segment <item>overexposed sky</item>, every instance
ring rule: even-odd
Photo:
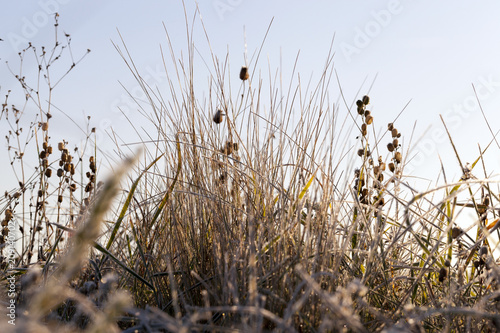
[[[426,132],[421,142],[415,145],[414,175],[436,179],[440,155],[450,176],[460,176],[453,151],[444,133],[439,114],[443,114],[464,162],[471,162],[477,157],[478,145],[484,147],[493,139],[479,109],[472,86],[476,87],[482,107],[493,131],[499,130],[500,86],[500,2],[491,0],[477,2],[465,1],[312,1],[208,0],[198,4],[214,55],[223,59],[229,51],[231,71],[236,74],[244,63],[245,41],[249,57],[260,48],[269,24],[273,21],[257,67],[266,76],[269,66],[275,70],[282,63],[283,71],[291,73],[298,53],[297,70],[304,79],[320,77],[333,37],[334,64],[346,99],[350,102],[365,94],[376,77],[370,94],[376,126],[382,129],[412,100],[395,124],[408,140],[416,121],[415,140]],[[3,4],[0,16],[0,94],[4,96],[8,89],[20,91],[5,64],[6,60],[15,70],[19,63],[18,53],[29,39],[34,45],[50,47],[54,36],[53,13],[58,12],[60,29],[72,36],[72,52],[77,59],[87,48],[93,50],[54,92],[54,104],[71,116],[74,121],[84,124],[87,116],[91,116],[91,123],[102,136],[103,148],[107,143],[105,133],[111,127],[126,139],[131,127],[120,115],[117,107],[134,111],[121,84],[132,91],[139,87],[110,41],[120,44],[119,30],[140,72],[161,89],[167,87],[159,45],[168,51],[163,23],[168,31],[177,54],[186,54],[187,47],[184,11],[181,0],[161,1],[113,1],[41,0],[37,1],[10,1]],[[75,126],[64,116],[54,112],[54,141],[64,138],[72,142],[82,137]],[[204,32],[198,20],[194,28],[195,43],[204,59],[211,59]],[[489,148],[489,172],[498,173],[499,149],[496,145]],[[193,0],[185,0],[189,21],[193,17],[196,4]],[[334,81],[331,85],[331,95],[335,102],[339,95],[338,86]],[[13,95],[8,104],[23,104],[21,96]],[[27,77],[36,75],[36,68],[26,67],[24,73]],[[0,169],[10,172],[6,157],[2,159]],[[1,120],[0,129],[4,133],[8,128]],[[6,145],[4,140],[1,144],[3,157]],[[340,105],[341,115],[347,112],[344,106]],[[132,116],[140,123],[142,116]],[[361,86],[360,96],[355,94]],[[4,189],[4,176],[0,188]]]

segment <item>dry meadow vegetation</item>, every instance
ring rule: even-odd
[[[338,81],[330,53],[317,83],[281,82],[282,70],[297,78],[296,68],[282,69],[262,76],[257,69],[261,49],[236,67],[213,54],[202,56],[210,74],[202,92],[195,84],[195,43],[188,29],[188,52],[179,58],[166,30],[167,50],[161,51],[167,70],[169,91],[161,91],[145,83],[124,43],[115,47],[147,96],[146,103],[138,101],[138,116],[150,121],[157,131],[148,135],[133,127],[143,139],[140,145],[116,139],[117,155],[122,162],[108,166],[114,171],[108,179],[101,177],[104,162],[111,158],[100,151],[89,119],[82,147],[50,134],[55,113],[52,92],[86,55],[73,59],[70,36],[61,33],[56,20],[54,45],[50,48],[29,46],[19,54],[19,64],[9,66],[26,100],[11,102],[5,90],[0,120],[8,125],[6,152],[14,174],[19,183],[18,188],[3,188],[0,209],[2,223],[1,258],[2,309],[14,298],[16,306],[15,326],[8,324],[9,316],[1,316],[1,332],[329,332],[494,332],[500,329],[500,276],[498,249],[499,188],[497,182],[489,179],[482,155],[495,144],[480,151],[474,163],[467,166],[456,156],[464,176],[424,190],[411,188],[406,180],[405,165],[411,159],[410,134],[397,131],[404,115],[387,124],[377,124],[377,113],[369,111],[377,96],[346,96],[332,84]],[[38,64],[38,76],[26,78],[22,71],[30,56]],[[465,227],[455,222],[468,212],[476,215]],[[328,96],[335,90],[340,99],[334,104]],[[16,290],[15,298],[7,297],[10,285]],[[137,146],[142,146],[142,152],[128,153]]]

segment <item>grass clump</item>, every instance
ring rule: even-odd
[[[286,90],[278,80],[284,73],[269,74],[269,89],[264,89],[265,78],[258,70],[260,51],[240,68],[239,80],[234,80],[228,55],[222,61],[211,53],[207,87],[195,83],[195,43],[189,30],[187,59],[176,57],[174,47],[168,43],[172,63],[168,64],[162,49],[170,89],[163,91],[146,85],[125,46],[115,46],[148,97],[137,109],[150,121],[155,130],[140,133],[144,156],[132,172],[129,161],[101,186],[96,186],[98,153],[92,134],[86,137],[94,151],[89,157],[77,149],[72,157],[67,142],[59,141],[60,160],[53,160],[48,127],[49,113],[42,105],[32,133],[42,133],[42,149],[37,150],[39,164],[33,176],[5,195],[1,211],[7,224],[12,220],[21,231],[13,265],[2,264],[3,282],[13,275],[17,276],[17,302],[26,313],[19,318],[23,330],[142,331],[190,332],[195,331],[357,331],[494,331],[500,324],[498,309],[500,301],[498,255],[497,183],[493,178],[476,179],[472,172],[487,150],[483,150],[459,180],[419,192],[408,184],[404,170],[411,153],[394,120],[385,131],[376,133],[376,113],[370,110],[373,101],[366,95],[350,105],[341,91],[338,103],[330,103],[333,54],[329,54],[319,82],[304,87],[294,72]],[[470,210],[478,217],[465,227],[457,222]],[[130,178],[119,193],[117,202],[112,200],[126,169]],[[76,179],[78,165],[87,157],[90,170]],[[26,149],[17,147],[13,162],[23,161]],[[48,179],[58,163],[55,190]],[[4,106],[5,115],[21,115]],[[199,88],[208,93],[207,98],[200,99]],[[4,329],[17,328],[2,323]]]

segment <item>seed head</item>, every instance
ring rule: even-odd
[[[222,122],[223,116],[223,112],[221,110],[217,110],[217,111],[214,116],[213,119],[213,120],[216,124],[220,124]]]
[[[439,281],[442,282],[444,281],[447,275],[447,269],[443,267],[440,269],[439,276]]]
[[[369,116],[366,116],[365,120],[366,124],[370,125],[370,123],[371,125],[373,121],[373,117],[371,115],[367,115]]]
[[[389,123],[388,126],[388,131],[392,131],[394,127],[393,124],[394,123]]]
[[[394,127],[391,131],[391,134],[393,138],[396,138],[398,135],[398,130],[395,128]]]
[[[365,95],[362,100],[363,104],[368,105],[370,101],[370,100],[369,96]]]
[[[401,163],[402,159],[402,156],[401,151],[400,153],[399,151],[395,153],[394,159],[397,163]]]
[[[59,142],[58,145],[58,150],[61,151],[65,148],[64,142]]]
[[[393,145],[396,149],[399,145],[399,143],[398,139],[394,139],[393,141]]]
[[[243,66],[240,71],[240,76],[239,74],[240,79],[244,81],[248,79],[249,77],[248,68],[245,66]]]
[[[379,173],[377,177],[377,179],[380,183],[381,182],[384,180],[384,176],[383,173]]]
[[[389,170],[392,172],[396,171],[395,170],[395,164],[392,162],[390,162],[388,166],[389,166]]]
[[[463,232],[463,230],[461,228],[457,227],[453,227],[452,230],[452,238],[455,239],[459,237]]]
[[[49,126],[48,122],[43,122],[41,125],[42,131],[47,131],[49,127]]]
[[[393,152],[394,151],[394,147],[393,143],[389,143],[387,146],[387,148],[389,152]]]

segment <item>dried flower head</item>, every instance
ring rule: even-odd
[[[369,116],[366,116],[365,120],[366,124],[370,125],[371,124],[373,123],[373,117],[371,115],[367,115]]]
[[[401,163],[402,159],[402,156],[401,151],[400,153],[399,151],[395,153],[394,159],[397,163]]]
[[[453,227],[452,230],[452,238],[455,239],[459,237],[461,234],[462,236],[463,230],[461,228],[457,227]]]
[[[248,69],[246,66],[243,66],[240,71],[240,76],[239,74],[240,79],[244,81],[248,79],[249,78],[249,74]]]
[[[220,124],[222,122],[223,116],[224,115],[222,111],[221,110],[217,110],[217,111],[214,116],[213,119],[213,120],[216,124]]]

